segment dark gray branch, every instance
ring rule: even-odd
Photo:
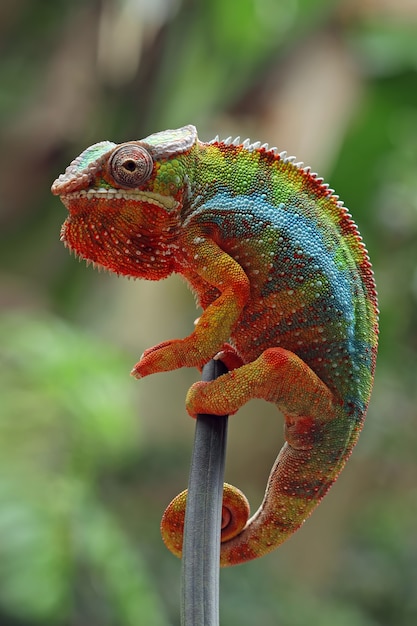
[[[228,416],[200,415],[197,418],[189,481],[185,522],[182,561],[182,587],[181,620],[182,626],[219,626],[219,573],[221,518]],[[228,371],[223,363],[217,360],[212,360],[203,368],[202,381],[213,380]]]

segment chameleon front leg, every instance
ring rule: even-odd
[[[345,414],[340,403],[329,389],[297,355],[281,348],[272,348],[267,350],[256,360],[228,373],[209,383],[197,383],[192,386],[187,397],[187,409],[191,414],[202,413],[226,414],[235,412],[249,399],[257,397],[274,402],[284,414],[286,442],[279,454],[270,475],[263,503],[255,514],[236,535],[221,544],[221,562],[223,566],[234,565],[261,556],[277,547],[299,528],[333,483],[344,464],[353,446],[356,431]],[[241,508],[229,503],[226,495],[224,503],[225,509],[230,509],[231,518],[242,518]]]
[[[188,234],[187,244],[183,248],[192,250],[193,260],[197,268],[195,272],[201,280],[217,289],[221,294],[203,312],[198,320],[192,333],[184,339],[176,339],[163,342],[145,351],[141,359],[132,370],[132,375],[139,378],[158,372],[167,371],[184,367],[200,367],[214,356],[228,340],[234,325],[240,316],[243,308],[248,300],[250,292],[249,279],[239,264],[226,253],[213,241],[204,237],[195,235],[192,237]]]

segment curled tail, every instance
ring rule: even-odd
[[[354,442],[335,462],[329,460],[323,467],[323,459],[315,453],[297,450],[286,443],[280,452],[271,471],[262,504],[251,518],[249,504],[244,494],[237,488],[225,483],[223,497],[220,563],[222,567],[236,565],[262,556],[275,549],[293,534],[304,522],[321,500],[334,482],[345,464]],[[165,511],[161,523],[161,531],[164,542],[170,551],[181,558],[187,489],[172,501]]]

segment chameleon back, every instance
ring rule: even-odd
[[[191,183],[191,203],[185,207],[184,228],[196,223],[220,244],[221,248],[241,265],[250,281],[251,296],[232,332],[231,339],[245,362],[253,361],[266,347],[281,346],[299,355],[343,401],[345,410],[361,420],[368,404],[375,364],[377,344],[377,298],[371,265],[357,228],[344,206],[322,180],[281,153],[258,147],[216,142],[212,144],[200,144],[196,177]],[[199,283],[196,288],[204,306],[215,299],[216,294]]]

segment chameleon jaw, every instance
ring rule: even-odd
[[[92,266],[96,270],[100,272],[104,271],[110,274],[114,272],[104,265],[85,256],[79,251],[72,247],[70,243],[67,240],[65,234],[65,228],[66,224],[64,223],[62,229],[61,227],[60,240],[61,242],[69,252],[71,254],[80,262],[83,261],[85,262],[87,267]],[[129,276],[129,278],[137,278],[134,276]]]
[[[172,272],[171,248],[178,226],[177,211],[173,210],[179,204],[175,199],[153,192],[99,188],[74,191],[60,196],[69,213],[61,229],[61,240],[75,255],[88,261],[95,267],[100,267],[117,274],[134,277],[145,277],[157,280],[165,277]]]

